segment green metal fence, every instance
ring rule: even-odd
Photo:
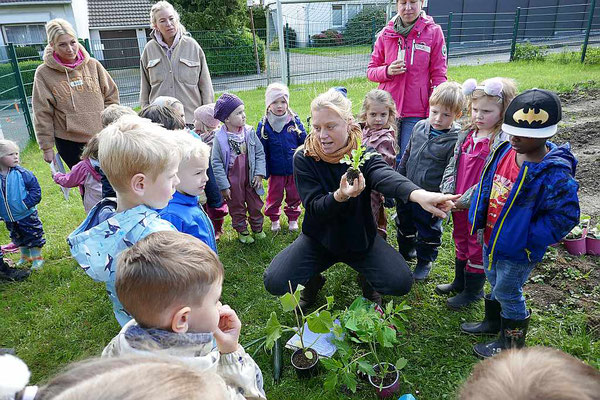
[[[204,50],[216,92],[241,90],[267,86],[271,82],[286,79],[291,84],[336,80],[365,76],[375,38],[389,18],[385,10],[366,9],[365,13],[371,17],[331,30],[331,22],[300,21],[284,15],[284,62],[280,59],[279,42],[274,24],[277,19],[274,15],[267,15],[267,28],[258,30],[253,34],[248,30],[190,32]],[[545,7],[516,8],[514,12],[488,13],[452,13],[434,18],[444,31],[450,63],[474,63],[512,60],[520,46],[525,43],[545,46],[548,51],[560,51],[564,49],[580,52],[580,61],[584,63],[589,46],[600,43],[600,14],[596,0],[587,3]],[[34,136],[31,114],[31,94],[35,69],[41,64],[45,44],[37,44],[0,46],[0,128],[4,135],[24,143]],[[149,38],[138,37],[127,39],[81,40],[89,53],[103,64],[119,87],[121,103],[133,106],[138,104],[140,81],[140,56]]]

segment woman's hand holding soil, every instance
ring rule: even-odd
[[[50,163],[54,160],[55,155],[54,150],[55,149],[51,148],[43,151],[43,157],[45,162]]]
[[[334,198],[339,202],[344,202],[350,199],[350,198],[359,196],[365,188],[365,182],[364,177],[361,172],[356,180],[355,178],[354,185],[349,185],[347,178],[347,174],[344,174],[341,179],[339,188],[334,194]]]
[[[417,203],[425,210],[440,218],[446,218],[447,212],[454,208],[455,204],[454,201],[459,199],[461,195],[442,194],[440,193],[429,192],[422,189],[413,191],[410,195],[409,200]]]

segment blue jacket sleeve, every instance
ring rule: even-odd
[[[577,194],[578,184],[567,172],[561,171],[553,183],[546,185],[547,192],[544,197],[544,200],[530,224],[528,238],[528,243],[533,243],[544,247],[558,242],[569,233],[571,229],[579,223],[580,213],[579,202]]]
[[[186,225],[183,220],[178,216],[174,214],[167,212],[160,212],[160,217],[164,220],[168,221],[174,226],[177,231],[184,233],[191,233],[186,229]]]
[[[37,179],[33,173],[27,170],[23,170],[22,175],[26,190],[27,194],[23,201],[25,205],[29,208],[31,208],[38,204],[41,200],[41,188],[39,184]]]

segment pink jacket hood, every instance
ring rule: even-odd
[[[446,49],[444,37],[441,27],[435,23],[432,17],[422,13],[414,27],[406,38],[398,34],[394,29],[394,23],[398,15],[388,22],[387,26],[379,32],[367,70],[368,79],[379,84],[378,88],[390,92],[396,104],[399,117],[417,117],[424,118],[428,115],[429,97],[434,87],[447,80]],[[405,50],[406,73],[394,76],[388,76],[387,67],[397,59],[400,46]]]

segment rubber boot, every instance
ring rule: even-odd
[[[501,319],[500,315],[501,311],[501,304],[496,300],[491,300],[488,295],[484,295],[485,315],[483,322],[467,323],[461,324],[461,331],[467,333],[476,335],[495,334],[499,333],[501,325]]]
[[[307,283],[301,293],[299,302],[299,306],[304,313],[309,307],[313,305],[316,300],[317,295],[320,290],[325,284],[326,278],[319,273],[311,278]]]
[[[528,329],[531,312],[529,312],[529,316],[523,320],[512,320],[501,317],[501,329],[499,337],[494,341],[487,343],[481,343],[474,346],[473,349],[475,353],[478,357],[483,359],[491,357],[501,352],[502,350],[515,348],[519,349],[525,346],[525,341]]]
[[[28,247],[22,246],[20,248],[20,259],[16,262],[16,266],[21,266],[26,264],[31,261],[31,257],[30,250]]]
[[[44,265],[44,261],[42,256],[41,253],[41,248],[39,247],[34,247],[30,248],[30,255],[32,262],[32,267],[30,267],[34,270],[39,269]]]
[[[357,279],[360,286],[362,290],[362,296],[368,300],[376,304],[381,307],[382,305],[382,299],[381,294],[376,291],[366,279],[363,274],[359,273]]]
[[[448,299],[446,305],[453,310],[459,310],[468,306],[480,300],[484,295],[483,289],[486,279],[485,273],[474,273],[465,271],[465,283],[464,290],[457,295]]]
[[[424,281],[428,277],[432,267],[432,262],[430,261],[426,261],[418,258],[417,262],[413,275],[415,281]]]
[[[449,294],[453,292],[460,292],[464,289],[465,283],[464,281],[465,277],[465,268],[467,264],[467,260],[461,260],[457,258],[455,260],[455,276],[453,282],[446,284],[437,285],[435,289],[436,294],[445,295]]]
[[[415,246],[416,242],[415,236],[409,237],[402,237],[398,236],[398,245],[399,251],[402,256],[406,261],[410,261],[416,258],[417,254]]]
[[[223,233],[224,233],[223,229],[224,219],[218,218],[220,219],[216,219],[212,220],[214,228],[215,234],[215,240],[217,240],[218,241]]]
[[[11,281],[22,281],[26,279],[30,275],[31,271],[28,269],[23,269],[11,268],[0,255],[0,280]]]

